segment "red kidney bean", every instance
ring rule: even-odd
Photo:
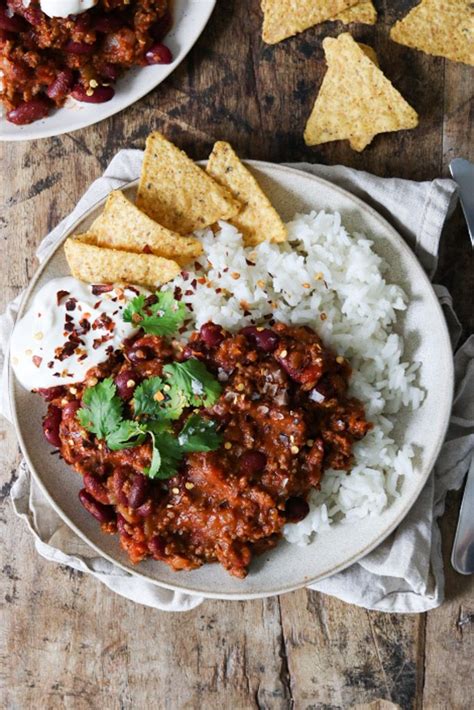
[[[82,489],[78,494],[80,502],[87,511],[97,520],[101,523],[107,523],[112,522],[115,518],[115,513],[113,509],[110,505],[104,505],[94,499],[86,489]]]
[[[161,43],[157,43],[150,48],[145,54],[145,58],[146,62],[150,65],[159,64],[169,64],[173,61],[173,57],[171,52],[168,47]]]
[[[77,411],[82,407],[82,403],[78,400],[72,400],[65,405],[62,410],[62,415],[63,419],[73,419],[76,415]]]
[[[7,9],[3,7],[0,7],[0,28],[8,31],[17,33],[26,31],[28,27],[27,23],[20,17],[16,15],[12,15],[11,18],[7,13]]]
[[[147,346],[142,346],[137,344],[131,346],[126,353],[127,358],[133,363],[136,364],[142,363],[153,358],[154,355],[152,350]]]
[[[194,341],[191,345],[187,345],[184,349],[182,355],[184,359],[197,358],[200,354],[204,356],[206,355],[206,345],[202,342],[198,342]]]
[[[54,81],[46,88],[46,93],[49,98],[53,100],[63,100],[69,93],[73,85],[74,77],[72,70],[68,69],[60,72]]]
[[[107,102],[113,98],[115,94],[115,92],[113,88],[109,86],[99,86],[93,89],[86,89],[80,85],[76,85],[71,92],[71,96],[78,101],[82,102],[98,104]]]
[[[65,388],[61,386],[55,386],[57,387],[43,388],[39,388],[35,391],[46,400],[45,401],[49,402],[56,398],[64,396],[66,392]]]
[[[120,466],[115,469],[113,475],[112,483],[114,492],[118,502],[120,504],[128,507],[128,497],[123,488],[124,484],[129,478],[132,471],[131,467],[125,466]]]
[[[212,322],[208,322],[201,327],[200,332],[200,337],[208,347],[214,347],[219,345],[223,341],[224,337],[221,326],[213,323]]]
[[[73,40],[69,40],[66,44],[63,49],[66,52],[71,54],[84,55],[89,54],[93,52],[95,48],[95,44],[90,44],[83,42],[77,42]]]
[[[256,341],[257,347],[265,352],[269,353],[274,351],[278,345],[279,341],[279,336],[269,329],[265,329],[262,331],[257,330]]]
[[[279,342],[279,336],[270,329],[257,328],[256,326],[247,326],[240,332],[257,347],[265,352],[273,352],[276,348]]]
[[[165,550],[166,544],[164,539],[156,534],[148,543],[149,550],[156,559],[162,559],[165,555]]]
[[[128,495],[128,502],[130,507],[134,509],[139,508],[145,501],[148,495],[150,486],[149,479],[142,474],[138,473],[135,477]]]
[[[74,30],[77,32],[84,33],[90,28],[91,22],[90,14],[88,12],[84,12],[75,17],[74,24]]]
[[[106,63],[102,65],[101,64],[99,72],[101,77],[106,80],[114,82],[117,80],[120,74],[120,68],[112,63]]]
[[[250,450],[243,453],[239,461],[241,471],[248,475],[254,475],[261,472],[265,467],[267,462],[267,458],[265,454],[256,450]]]
[[[136,372],[131,369],[127,369],[120,372],[115,378],[115,384],[117,388],[118,395],[124,400],[128,400],[132,397],[134,390],[138,383],[138,377]]]
[[[153,509],[153,500],[149,500],[133,511],[141,517],[145,518],[147,517],[152,513]]]
[[[299,497],[292,497],[286,502],[285,509],[287,520],[290,522],[298,522],[304,519],[309,512],[309,505],[303,498]]]
[[[250,340],[255,341],[255,339],[257,331],[257,327],[255,326],[247,326],[241,329],[241,333]]]
[[[117,14],[110,13],[97,17],[93,23],[92,28],[95,32],[106,33],[115,32],[123,27],[125,23],[123,18]]]
[[[59,429],[62,417],[62,413],[60,408],[54,406],[50,406],[47,414],[43,421],[43,433],[48,442],[52,445],[59,448],[61,444],[59,433]]]
[[[117,527],[119,532],[121,536],[125,537],[126,539],[130,539],[131,537],[126,528],[127,524],[127,522],[125,518],[119,513],[117,515]]]
[[[99,502],[105,505],[110,505],[110,501],[107,489],[105,487],[93,473],[87,472],[83,476],[84,485],[87,490],[94,499]]]
[[[40,7],[31,7],[25,8],[23,12],[23,16],[28,23],[35,26],[41,22],[42,18],[42,12]]]
[[[8,112],[6,116],[7,120],[17,125],[26,125],[47,116],[51,107],[49,100],[45,97],[38,97],[22,103],[14,109]]]
[[[150,32],[156,41],[160,41],[164,38],[171,28],[172,24],[172,14],[168,9],[163,16],[150,28]]]

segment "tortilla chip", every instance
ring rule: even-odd
[[[376,23],[377,19],[377,12],[371,0],[365,0],[341,12],[334,17],[329,18],[334,21],[339,21],[345,24],[355,23],[372,25]]]
[[[207,172],[220,184],[229,189],[233,196],[244,205],[243,209],[229,221],[243,234],[245,246],[255,245],[264,241],[277,242],[285,241],[287,237],[287,231],[285,225],[249,170],[241,162],[229,143],[223,142],[217,142],[214,146],[207,165]]]
[[[323,43],[328,68],[304,133],[306,145],[317,145],[331,141],[348,139],[352,148],[358,151],[363,150],[377,134],[412,128],[418,125],[418,115],[403,98],[363,49],[355,42],[350,34],[344,32],[337,39],[326,38]]]
[[[86,234],[78,238],[68,238],[64,245],[65,254],[72,274],[75,278],[88,283],[120,283],[142,285],[153,289],[175,278],[180,271],[180,267],[176,262],[149,254],[139,254],[99,247],[94,244],[94,235]]]
[[[89,230],[96,238],[97,246],[112,248],[137,253],[149,253],[174,260],[182,265],[198,257],[203,251],[199,240],[193,237],[184,237],[167,229],[151,219],[124,196],[122,192],[118,190],[111,193],[108,197],[102,214],[94,221]]]
[[[420,4],[413,8],[403,19],[399,21],[391,28],[390,35],[391,39],[398,43],[420,50],[428,54],[445,57],[453,61],[462,62],[474,66],[474,6],[471,0],[421,0]]]
[[[147,138],[145,155],[136,202],[137,206],[150,217],[171,230],[186,235],[197,229],[202,229],[215,223],[220,219],[227,220],[236,215],[241,206],[226,189],[217,184],[207,173],[198,166],[183,152],[164,138],[160,133],[154,132]]]
[[[275,44],[282,40],[305,30],[317,24],[335,17],[346,9],[358,4],[359,0],[262,0],[262,9],[264,16],[262,38],[267,44]]]

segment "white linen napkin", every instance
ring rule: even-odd
[[[418,500],[404,521],[384,543],[358,563],[311,588],[370,609],[395,612],[421,612],[437,606],[443,601],[444,582],[439,530],[435,519],[443,513],[446,491],[460,487],[474,448],[474,336],[456,354],[456,397],[448,436],[435,469]],[[290,166],[322,177],[359,196],[385,216],[408,242],[431,277],[436,267],[439,242],[443,226],[455,203],[455,183],[442,179],[420,183],[398,179],[387,179],[341,166],[331,167],[298,163]],[[22,462],[11,495],[16,513],[25,520],[34,537],[37,551],[46,559],[90,573],[114,591],[136,602],[167,611],[186,611],[200,605],[203,597],[171,591],[127,573],[99,556],[67,527],[50,506]],[[136,150],[123,150],[113,159],[103,176],[93,183],[71,214],[41,242],[37,254],[41,262],[69,225],[96,202],[139,175],[143,153]],[[0,351],[6,352],[19,302],[18,297],[0,318]],[[460,326],[454,314],[449,293],[442,287],[435,287],[447,317],[454,348],[460,335]],[[0,403],[0,413],[11,419],[7,385],[8,373],[4,362]]]

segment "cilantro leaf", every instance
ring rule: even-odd
[[[124,420],[115,431],[111,432],[107,437],[106,442],[109,449],[115,451],[136,446],[143,444],[146,438],[146,429],[137,422],[129,420]]]
[[[176,420],[180,418],[184,409],[187,405],[187,399],[183,392],[175,386],[164,385],[165,400],[162,404],[162,415],[171,420]]]
[[[129,322],[141,327],[146,333],[155,335],[168,336],[173,335],[178,330],[185,320],[186,314],[186,308],[185,304],[175,300],[171,291],[155,292],[156,302],[149,305],[146,304],[146,297],[142,294],[133,299],[124,310],[123,315],[124,322]]]
[[[145,302],[146,298],[144,294],[140,294],[133,299],[126,307],[123,312],[122,316],[124,321],[127,322],[132,323],[138,326],[143,318],[143,313],[145,306]]]
[[[122,401],[116,393],[116,386],[111,378],[106,378],[95,386],[87,388],[84,393],[82,399],[83,406],[77,413],[77,417],[81,425],[90,432],[95,434],[100,439],[104,439],[119,427],[122,417]]]
[[[156,445],[160,452],[161,460],[161,465],[159,475],[160,478],[169,478],[176,474],[179,465],[183,457],[183,453],[177,439],[174,435],[164,432],[156,439]]]
[[[153,441],[153,451],[152,460],[149,468],[143,472],[151,478],[168,479],[175,475],[183,455],[181,448],[177,439],[171,434],[167,432],[163,432],[158,435],[151,431],[149,432]]]
[[[157,376],[143,380],[141,384],[136,387],[134,394],[134,413],[136,418],[147,418],[145,417],[158,418],[160,415],[160,406],[164,398],[163,394],[157,396],[157,393],[160,393],[163,385],[163,380]]]
[[[149,432],[151,436],[152,440],[152,458],[149,467],[143,470],[143,473],[152,479],[158,477],[159,472],[161,467],[161,457],[160,452],[156,445],[156,440],[155,435],[151,432]]]
[[[187,420],[178,437],[178,441],[183,452],[206,452],[216,450],[220,445],[222,441],[222,436],[217,433],[217,425],[215,421],[193,414]]]
[[[164,432],[172,432],[171,424],[169,420],[164,419],[156,420],[146,422],[143,426],[145,427],[147,432],[153,433],[155,435],[160,435]]]
[[[169,376],[168,383],[182,391],[187,400],[187,403],[192,406],[211,406],[216,402],[220,395],[221,391],[221,385],[214,376],[210,373],[202,362],[196,359],[190,359],[182,363],[173,363],[165,365],[163,369],[164,373]]]

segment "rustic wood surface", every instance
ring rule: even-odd
[[[242,603],[208,601],[193,611],[180,615],[161,613],[119,598],[91,578],[46,562],[35,552],[31,536],[13,514],[8,498],[20,455],[11,426],[0,421],[1,495],[5,502],[1,510],[2,597],[0,705],[6,708],[111,708],[207,709],[217,707],[322,710],[344,708],[444,708],[466,710],[474,705],[472,680],[474,599],[472,580],[453,573],[449,558],[460,495],[450,495],[442,524],[447,578],[446,601],[441,608],[423,615],[399,615],[368,612],[313,592],[301,591],[272,599]],[[41,238],[70,211],[91,181],[100,175],[119,148],[142,147],[149,131],[158,127],[196,158],[206,158],[214,139],[229,139],[243,157],[279,161],[311,160],[331,164],[340,163],[384,175],[423,180],[447,174],[449,160],[458,155],[474,160],[472,134],[473,69],[401,47],[388,39],[388,28],[414,1],[377,1],[381,19],[376,27],[352,26],[353,36],[376,47],[382,68],[421,115],[417,130],[377,137],[362,154],[353,153],[345,142],[307,150],[302,139],[303,127],[325,69],[320,39],[341,32],[341,26],[330,22],[274,47],[262,46],[259,34],[261,19],[258,0],[220,0],[210,23],[189,57],[162,86],[131,108],[98,125],[70,135],[32,143],[0,144],[1,303],[5,304],[26,286],[36,267],[34,251]],[[474,263],[459,209],[447,226],[437,280],[450,287],[466,335],[473,330]]]

